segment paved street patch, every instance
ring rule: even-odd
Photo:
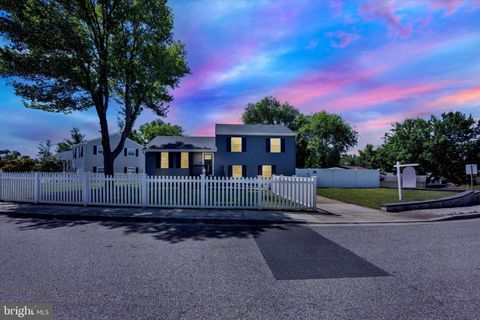
[[[308,227],[295,226],[283,229],[267,229],[262,232],[254,233],[256,242],[266,261],[274,277],[279,280],[314,279],[341,278],[364,277],[388,276],[388,273],[347,249],[332,241],[322,236]]]

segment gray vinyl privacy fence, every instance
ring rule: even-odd
[[[106,176],[102,174],[82,173],[0,173],[0,200],[9,201],[56,204],[150,207],[189,208],[223,208],[268,209],[316,209],[316,177],[275,176],[271,178],[240,178],[196,176],[149,176],[142,174],[117,174],[113,176]]]

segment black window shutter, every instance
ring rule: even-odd
[[[267,138],[266,141],[266,151],[268,154],[271,150],[270,143],[270,138]]]
[[[97,147],[95,144],[93,147],[93,154],[96,155],[97,153]]]
[[[285,152],[285,139],[283,138],[281,138],[281,151],[282,153]]]
[[[124,167],[124,173],[127,173],[127,167]]]
[[[272,175],[276,175],[277,171],[276,173],[276,165],[272,165]]]
[[[124,148],[124,156],[127,156],[127,148]]]
[[[136,149],[135,150],[136,157],[140,156],[139,155],[139,151],[140,150]]]
[[[228,176],[231,177],[232,175],[232,167],[230,164],[228,167]]]
[[[174,157],[174,153],[173,152],[169,152],[168,154],[169,160],[168,162],[169,168],[175,168],[175,164],[174,159],[175,161]]]
[[[246,165],[242,165],[242,177],[246,177],[247,175],[247,167]]]
[[[226,150],[227,152],[231,152],[231,137],[227,137],[226,146]]]
[[[174,167],[179,168],[181,167],[181,153],[179,152],[180,153],[176,153],[176,157],[175,160],[176,166]]]
[[[96,173],[97,172],[97,168],[95,165],[93,168],[93,173]]]
[[[260,175],[258,176],[262,175],[262,165],[258,165],[257,168],[257,175]]]
[[[138,175],[139,171],[139,168],[137,167],[136,166],[135,171]]]
[[[156,168],[160,168],[161,158],[161,153],[157,153],[155,154],[156,158]]]
[[[242,138],[242,152],[246,152],[247,150],[247,141],[246,143],[247,139],[243,137]]]
[[[83,146],[81,146],[80,152],[80,156],[82,159],[83,155]]]

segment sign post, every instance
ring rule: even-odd
[[[395,166],[397,170],[397,174],[398,192],[400,202],[402,199],[402,183],[401,172],[401,168],[406,167],[410,167],[419,166],[419,164],[400,164],[400,163],[398,160]]]
[[[473,180],[474,182],[473,176],[478,174],[478,171],[477,164],[467,164],[466,167],[466,174],[471,176],[471,189],[474,190],[474,185]]]

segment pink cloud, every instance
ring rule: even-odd
[[[347,46],[353,41],[360,39],[360,36],[356,34],[350,33],[346,33],[342,31],[338,31],[334,32],[330,32],[326,35],[334,38],[338,41],[331,44],[335,47],[339,47],[342,48]]]
[[[446,83],[440,83],[436,84],[417,84],[404,87],[400,85],[387,85],[378,87],[368,90],[346,95],[338,99],[327,100],[326,104],[331,107],[329,109],[336,111],[340,111],[366,109],[370,107],[402,100],[414,97],[418,95],[440,90],[445,88],[448,84]]]
[[[396,35],[402,37],[409,37],[412,32],[412,26],[408,26],[402,25],[401,20],[399,16],[395,14],[395,7],[392,0],[377,1],[373,0],[363,2],[359,9],[360,13],[365,19],[369,20],[373,20],[382,19],[387,25],[392,35]]]
[[[473,104],[480,107],[480,86],[462,89],[453,93],[449,93],[442,96],[438,98],[423,104],[415,107],[413,110],[415,112],[419,115],[423,115],[432,113],[432,112],[436,113],[452,109],[460,106],[464,106],[467,104]]]

